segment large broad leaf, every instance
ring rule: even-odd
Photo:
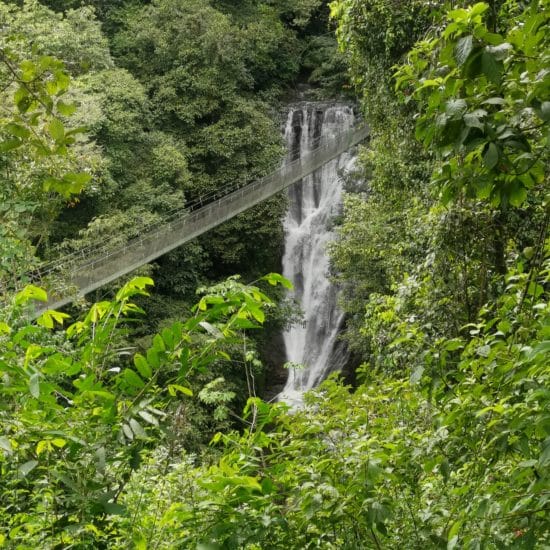
[[[7,133],[18,138],[25,139],[30,136],[30,131],[25,127],[15,123],[9,123],[3,128]]]
[[[7,140],[0,142],[0,153],[8,152],[9,151],[17,148],[21,146],[24,142],[17,138],[12,138]]]
[[[148,379],[152,376],[152,370],[145,357],[139,353],[134,356],[134,363],[139,373],[143,378]]]
[[[30,377],[29,382],[29,390],[32,396],[36,398],[40,397],[40,374],[36,373]]]
[[[513,46],[509,43],[503,43],[496,45],[487,47],[486,50],[492,54],[496,59],[496,60],[501,61],[505,59],[509,55],[513,49]]]
[[[156,426],[160,425],[159,424],[158,421],[153,415],[146,411],[142,410],[141,409],[138,413],[139,416],[149,424]]]
[[[7,437],[1,436],[0,437],[0,449],[1,449],[5,451],[9,454],[13,453],[12,452],[12,446],[10,441]]]
[[[545,101],[541,103],[540,112],[540,116],[542,120],[546,122],[550,121],[550,101]]]
[[[50,123],[48,124],[47,128],[48,132],[53,139],[58,143],[64,142],[65,134],[65,129],[62,123],[57,119],[52,119]]]
[[[451,119],[455,120],[461,118],[467,109],[467,102],[463,99],[454,99],[448,101],[445,106],[445,112]]]
[[[455,48],[455,58],[458,65],[460,66],[464,64],[473,50],[473,35],[469,35],[463,37],[459,39]]]
[[[28,475],[38,464],[38,461],[34,460],[30,460],[19,467],[19,473],[24,477]]]
[[[45,302],[47,301],[47,295],[46,291],[34,285],[27,285],[23,290],[16,294],[15,299],[15,305],[21,305],[27,303],[32,300],[35,300]]]
[[[493,54],[486,50],[482,52],[481,63],[482,72],[486,75],[487,79],[496,84],[500,83],[503,66],[501,62],[497,60]]]
[[[481,121],[487,115],[487,111],[481,109],[477,109],[470,113],[466,113],[463,118],[466,126],[473,128],[477,128],[484,131],[484,122]]]
[[[77,107],[74,103],[66,103],[62,101],[58,101],[56,106],[58,111],[61,115],[67,116],[71,116],[75,112]]]
[[[148,436],[147,435],[145,431],[139,422],[133,418],[129,419],[129,424],[133,432],[137,438],[145,438]]]
[[[517,179],[515,179],[512,186],[508,191],[508,198],[509,202],[512,206],[519,207],[524,203],[527,198],[527,191],[521,182]]]
[[[136,372],[130,369],[126,368],[123,372],[123,377],[127,384],[135,388],[141,389],[146,385]]]
[[[109,515],[122,515],[126,512],[126,508],[122,505],[118,503],[112,502],[104,502],[103,505],[104,511]]]
[[[206,321],[201,321],[199,324],[203,329],[215,338],[218,339],[223,338],[223,333],[216,327],[210,323]]]
[[[499,160],[499,150],[496,144],[491,142],[489,143],[484,155],[484,163],[487,168],[491,170],[496,166]]]

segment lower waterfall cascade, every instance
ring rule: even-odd
[[[287,383],[277,398],[291,405],[300,405],[304,392],[318,385],[329,373],[344,368],[349,355],[338,338],[345,316],[339,309],[337,303],[337,289],[328,279],[329,263],[325,248],[334,236],[331,227],[333,218],[340,213],[342,193],[342,175],[351,170],[356,162],[353,151],[345,153],[289,188],[289,208],[284,222],[285,240],[285,249],[283,257],[283,275],[293,283],[294,289],[292,296],[302,309],[303,321],[288,328],[283,334],[287,362],[301,365],[303,368],[289,368]],[[332,137],[353,127],[356,120],[351,105],[334,104],[304,103],[293,107],[289,111],[284,131],[284,135],[289,151],[286,162],[291,162],[315,148],[321,140]]]

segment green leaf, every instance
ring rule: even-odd
[[[153,338],[153,348],[158,351],[160,352],[165,351],[166,347],[164,341],[160,335],[156,334]]]
[[[29,93],[24,86],[21,86],[14,95],[14,100],[17,107],[20,113],[26,113],[29,109],[33,101],[29,96]]]
[[[46,310],[41,316],[37,318],[37,324],[46,328],[52,329],[56,322],[62,326],[64,320],[71,317],[69,315],[64,313],[53,310]]]
[[[536,346],[531,351],[529,355],[530,358],[533,358],[539,355],[546,356],[546,354],[550,354],[550,340],[545,340],[541,342]]]
[[[223,337],[223,333],[216,327],[210,323],[206,321],[201,321],[199,324],[203,329],[215,338],[218,339],[222,339]]]
[[[510,188],[507,194],[508,199],[510,204],[515,207],[519,207],[526,201],[527,197],[527,191],[525,187],[517,180],[514,185]]]
[[[172,396],[176,396],[177,392],[180,392],[192,398],[193,394],[192,390],[186,387],[176,384],[169,384],[168,387],[169,394]]]
[[[542,120],[546,122],[550,121],[550,101],[543,101],[540,107],[540,116]]]
[[[448,539],[447,550],[451,550],[457,546],[458,540],[458,534],[462,525],[462,521],[456,521],[449,530],[448,535]]]
[[[466,61],[471,53],[473,48],[473,35],[467,35],[459,39],[455,47],[455,58],[458,66],[462,66]]]
[[[502,63],[498,62],[494,55],[490,53],[486,50],[484,50],[481,57],[481,66],[482,72],[487,76],[488,80],[496,84],[500,83],[501,78],[501,74],[503,69]]]
[[[145,357],[139,353],[134,356],[134,363],[139,373],[143,378],[148,379],[152,376],[152,370]]]
[[[31,394],[34,398],[38,398],[40,395],[40,375],[39,373],[35,373],[30,377],[29,382],[29,390]]]
[[[67,116],[71,116],[75,112],[77,107],[74,103],[66,103],[62,101],[58,101],[56,107],[58,111],[61,115]]]
[[[484,124],[481,119],[483,119],[487,114],[486,110],[481,109],[477,109],[472,112],[464,114],[463,118],[465,123],[467,127],[474,127],[484,131]]]
[[[489,357],[491,350],[491,346],[486,344],[477,348],[476,353],[480,356],[485,358]]]
[[[11,138],[13,139],[8,139],[0,142],[0,153],[3,153],[8,152],[17,148],[21,146],[24,142],[17,138]]]
[[[103,504],[103,508],[106,514],[111,515],[122,515],[126,512],[126,508],[122,505],[118,503],[112,502],[104,502]]]
[[[123,432],[127,439],[131,441],[134,439],[134,434],[132,430],[128,424],[123,424],[122,427]]]
[[[262,489],[262,493],[266,495],[271,494],[274,492],[274,485],[270,478],[265,477],[262,481],[261,485]]]
[[[59,91],[57,93],[59,96],[63,92],[67,90],[70,84],[70,79],[69,75],[62,70],[56,70],[54,74],[56,79]]]
[[[44,179],[43,183],[43,187],[44,191],[48,191],[53,190],[63,195],[64,189],[63,182],[57,178],[49,176]]]
[[[475,188],[476,197],[482,200],[488,199],[491,195],[493,191],[493,187],[492,183],[490,179],[484,180],[480,177]]]
[[[468,58],[464,66],[463,71],[465,77],[468,78],[473,79],[479,76],[482,72],[481,67],[481,62],[482,48],[476,46]]]
[[[488,146],[483,157],[485,166],[490,170],[494,168],[497,164],[499,160],[499,149],[495,143],[491,142]]]
[[[538,462],[541,468],[545,468],[550,465],[550,438],[547,438],[543,443],[543,448],[538,460]]]
[[[472,18],[477,15],[481,15],[482,14],[489,9],[489,5],[485,2],[478,2],[471,7],[469,11],[470,13],[470,17]]]
[[[447,15],[450,20],[459,21],[463,21],[467,19],[469,14],[467,10],[462,8],[457,9],[449,11]]]
[[[39,464],[38,461],[34,460],[30,460],[19,467],[18,472],[24,477],[25,477]]]
[[[172,331],[168,328],[164,328],[161,332],[161,336],[164,342],[166,347],[170,350],[173,350],[176,344],[176,337]]]
[[[148,277],[135,277],[128,282],[117,292],[116,297],[116,301],[122,301],[132,296],[137,295],[148,295],[147,291],[145,290],[147,286],[151,286],[155,284],[152,279]]]
[[[123,371],[123,377],[126,382],[131,386],[139,389],[143,388],[145,385],[144,381],[142,380],[136,372],[128,368]]]
[[[25,127],[15,123],[8,123],[4,128],[6,132],[18,138],[25,139],[30,136],[30,131]]]
[[[275,286],[279,284],[288,289],[293,289],[292,282],[287,279],[281,275],[277,273],[270,273],[261,278],[262,280],[266,280],[270,285]]]
[[[0,436],[0,449],[2,449],[8,453],[9,454],[13,453],[12,452],[12,446],[10,441],[7,437],[3,436]]]
[[[146,411],[142,410],[141,409],[138,413],[140,417],[148,423],[152,425],[157,426],[159,425],[158,421],[153,415]]]
[[[58,143],[63,143],[65,136],[65,130],[64,126],[60,120],[53,118],[47,126],[47,130],[51,137]]]
[[[79,173],[68,173],[63,176],[62,181],[65,185],[63,192],[65,195],[76,194],[80,193],[84,187],[92,178],[90,174],[83,172]]]
[[[454,99],[447,102],[445,106],[445,112],[451,119],[456,120],[462,117],[462,115],[466,112],[467,108],[467,102],[463,99]]]
[[[445,342],[444,349],[448,351],[454,351],[460,349],[464,346],[464,342],[460,339],[456,338],[448,340],[449,341]]]
[[[483,101],[482,104],[493,105],[504,105],[506,104],[506,100],[504,98],[500,97],[492,97],[488,99]]]
[[[254,319],[260,323],[263,323],[265,320],[265,315],[261,308],[259,307],[255,304],[250,302],[251,303],[247,303],[248,309],[249,313],[250,312]]]
[[[54,310],[47,310],[47,312],[58,324],[62,325],[65,319],[69,319],[71,317],[68,314]]]
[[[157,351],[151,348],[147,350],[146,354],[148,363],[155,369],[159,368],[160,364],[160,360]]]
[[[15,305],[22,305],[27,303],[30,301],[35,300],[43,302],[47,302],[47,295],[46,291],[41,288],[37,287],[33,285],[27,285],[23,290],[16,294],[15,299]]]
[[[53,320],[50,315],[46,312],[40,316],[37,320],[37,324],[44,327],[45,328],[51,329],[55,326]]]
[[[43,440],[39,441],[36,447],[36,453],[39,457],[42,453],[46,451],[46,452],[50,450],[51,444],[50,440]]]
[[[132,430],[136,437],[141,438],[146,438],[147,436],[146,432],[145,431],[138,421],[133,418],[129,420],[129,424]]]

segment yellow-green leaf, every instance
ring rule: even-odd
[[[65,137],[65,129],[62,123],[57,119],[52,119],[50,123],[47,126],[47,130],[50,135],[57,143],[62,143]]]

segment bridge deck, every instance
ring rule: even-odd
[[[124,246],[110,251],[84,258],[73,255],[58,260],[51,271],[63,273],[66,279],[68,290],[57,296],[52,296],[47,304],[40,304],[37,308],[36,315],[47,309],[59,308],[92,291],[146,264],[243,212],[274,195],[303,178],[365,139],[369,134],[368,128],[364,126],[352,130],[323,144],[303,157],[281,167],[267,176],[233,191],[191,212],[187,210],[180,213],[170,221],[144,233]]]

